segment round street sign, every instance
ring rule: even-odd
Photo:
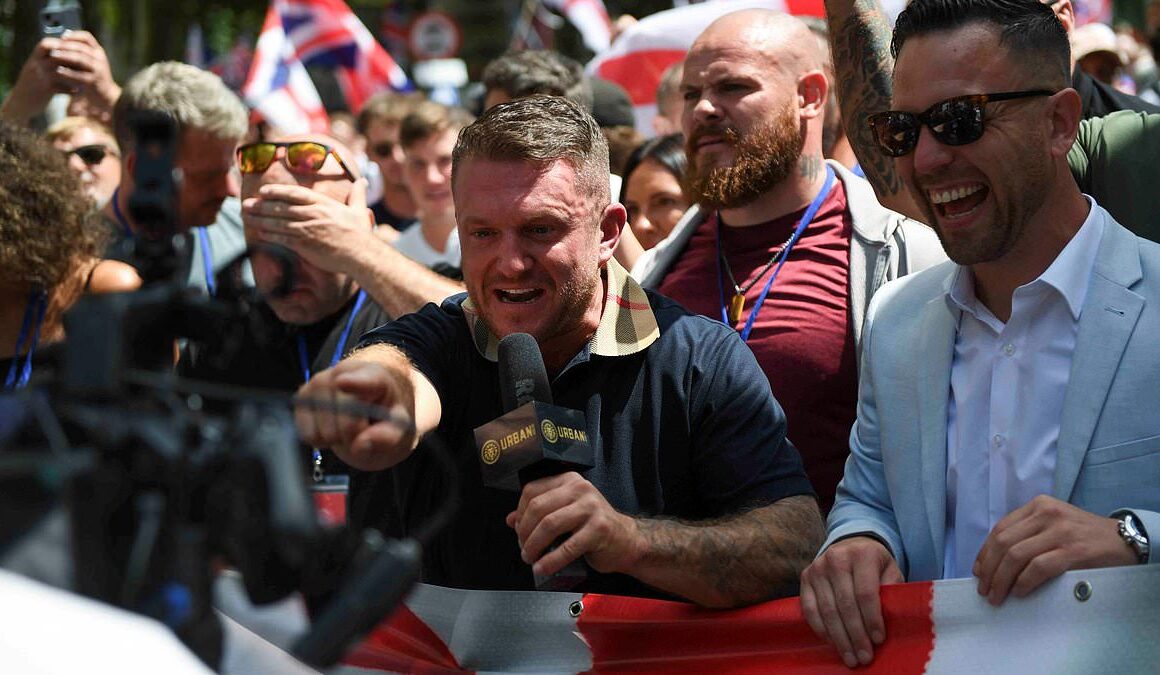
[[[408,44],[413,55],[417,60],[450,58],[456,55],[461,45],[461,33],[458,25],[454,19],[446,13],[435,11],[429,11],[421,14],[412,21],[408,35]]]

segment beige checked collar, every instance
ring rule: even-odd
[[[605,279],[606,294],[600,322],[589,344],[590,353],[602,356],[626,356],[642,351],[654,342],[659,336],[659,328],[644,290],[615,259],[610,259],[606,266]],[[476,348],[483,357],[491,361],[498,361],[498,340],[479,317],[473,302],[469,296],[461,305]]]

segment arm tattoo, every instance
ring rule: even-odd
[[[723,519],[692,522],[653,518],[637,518],[638,526],[648,545],[644,562],[650,566],[664,567],[687,578],[689,583],[666,584],[686,591],[676,591],[702,604],[718,606],[735,606],[795,594],[801,571],[811,562],[823,539],[824,528],[814,497],[794,496]]]
[[[891,29],[876,0],[826,0],[839,98],[847,135],[868,179],[881,199],[900,194],[904,188],[894,168],[894,160],[878,152],[866,120],[869,114],[889,109],[892,96],[891,76],[893,61],[889,51]]]

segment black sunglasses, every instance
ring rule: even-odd
[[[1045,90],[1027,90],[1000,93],[959,96],[936,103],[920,114],[901,111],[887,111],[870,115],[867,119],[881,153],[891,157],[900,157],[909,154],[916,147],[923,123],[927,126],[936,140],[945,145],[965,145],[976,141],[983,135],[985,128],[985,107],[987,103],[1032,97],[1051,96],[1056,92]]]
[[[91,166],[103,162],[107,155],[113,155],[115,158],[117,154],[105,145],[101,144],[92,144],[78,147],[65,152],[66,156],[74,154],[78,156],[84,163]]]
[[[278,148],[285,148],[285,163],[290,172],[307,175],[314,174],[321,170],[328,155],[333,155],[347,178],[353,182],[357,179],[338,153],[328,145],[307,141],[285,142],[273,142],[263,141],[243,145],[237,149],[237,159],[240,172],[244,174],[261,173],[268,169],[276,157]]]

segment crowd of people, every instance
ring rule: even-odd
[[[1160,208],[1150,176],[1160,151],[1160,109],[1144,56],[1104,27],[1076,26],[1071,0],[912,0],[891,29],[876,2],[826,0],[827,20],[810,22],[762,8],[728,13],[705,27],[682,60],[661,75],[653,129],[635,129],[628,94],[553,51],[523,51],[498,57],[483,72],[484,96],[471,110],[392,91],[373,96],[361,110],[335,113],[329,133],[285,133],[261,123],[214,74],[180,63],[155,63],[118,86],[93,36],[79,32],[41,41],[0,110],[0,288],[6,389],[20,388],[59,357],[65,311],[84,293],[125,292],[140,287],[133,243],[156,235],[129,213],[139,152],[129,120],[141,112],[164,113],[178,128],[175,226],[188,245],[186,284],[212,297],[221,270],[246,251],[257,304],[241,334],[182,344],[175,370],[197,380],[278,390],[322,403],[358,401],[383,407],[407,424],[353,417],[321,404],[297,407],[295,420],[313,481],[349,483],[348,521],[398,537],[413,534],[437,506],[448,480],[425,446],[434,437],[453,450],[464,506],[424,554],[423,581],[462,588],[520,590],[582,558],[591,570],[579,590],[684,599],[708,607],[733,607],[800,593],[804,617],[850,667],[868,663],[887,637],[877,592],[883,583],[973,576],[990,603],[1027,594],[1069,569],[1154,562],[1148,534],[1160,532],[1160,426],[1151,414],[1160,359],[1150,340],[1160,321]],[[497,344],[512,333],[529,333],[540,347],[555,404],[583,412],[594,452],[592,469],[529,479],[516,493],[485,486],[472,430],[504,414]],[[30,126],[53,93],[71,93],[70,115],[37,136]]]

